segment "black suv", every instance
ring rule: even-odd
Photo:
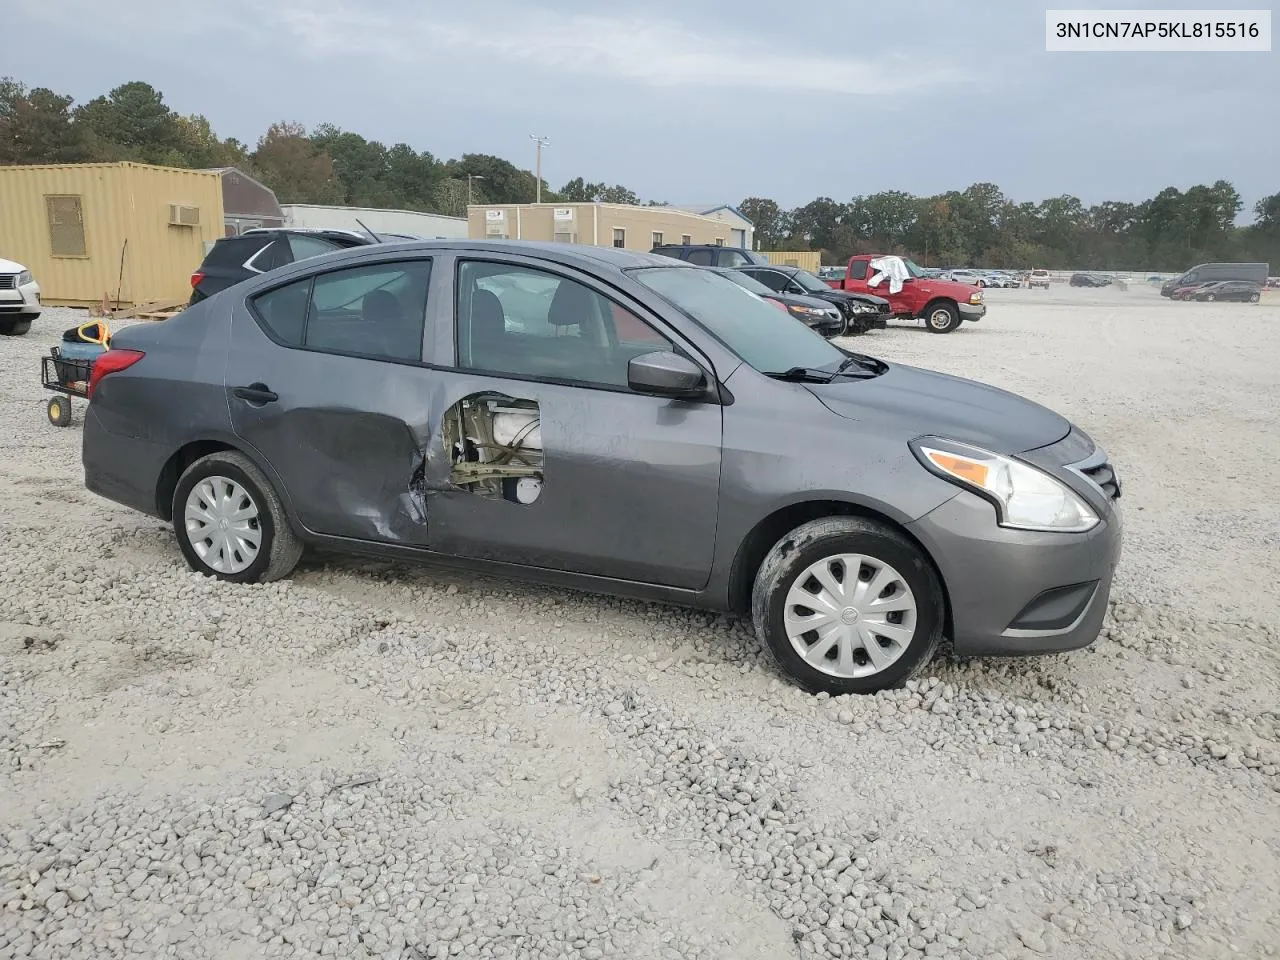
[[[774,264],[742,266],[740,271],[757,280],[772,290],[783,294],[815,297],[837,305],[845,316],[847,334],[861,334],[870,330],[886,328],[891,314],[890,301],[880,296],[834,289],[814,275],[800,268]]]
[[[745,265],[769,263],[766,258],[750,250],[713,244],[662,244],[652,248],[650,253],[682,260],[696,265],[725,268],[737,268]]]
[[[311,230],[295,228],[258,228],[249,230],[238,236],[222,238],[216,241],[191,279],[192,292],[189,303],[193,304],[207,298],[236,283],[297,261],[351,247],[378,242],[368,235],[342,230]]]

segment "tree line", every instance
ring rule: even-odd
[[[856,253],[900,253],[925,265],[1105,269],[1177,269],[1205,260],[1280,260],[1280,192],[1256,203],[1252,224],[1235,226],[1243,202],[1231,183],[1221,180],[1183,190],[1170,186],[1142,203],[1108,202],[1087,206],[1069,194],[1034,203],[1012,201],[995,184],[982,183],[924,198],[893,190],[840,201],[824,196],[789,211],[769,198],[749,197],[737,206],[756,226],[756,237],[762,249],[819,250],[827,263],[837,263]],[[311,130],[292,122],[273,123],[252,147],[233,138],[220,138],[203,115],[181,115],[165,103],[162,93],[144,82],[129,82],[83,104],[47,88],[30,89],[13,78],[0,78],[0,164],[59,163],[127,160],[189,168],[236,166],[270,186],[282,202],[398,208],[461,216],[469,203],[531,203],[538,192],[534,174],[496,156],[476,153],[445,160],[401,142],[389,146],[327,123]],[[666,204],[642,199],[630,188],[576,178],[556,190],[543,180],[543,201]]]

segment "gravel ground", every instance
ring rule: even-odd
[[[1112,611],[1098,644],[1072,655],[1024,661],[959,661],[946,654],[907,689],[865,698],[810,697],[788,685],[740,620],[387,564],[312,557],[289,582],[245,589],[190,574],[165,526],[89,495],[82,487],[78,420],[62,431],[45,422],[36,359],[78,315],[50,309],[28,337],[0,341],[0,958],[468,957],[692,958],[1199,958],[1276,956],[1280,938],[1280,662],[1280,469],[1279,306],[1167,304],[1149,291],[990,291],[990,318],[944,338],[901,327],[856,340],[859,349],[1004,385],[1061,409],[1106,444],[1123,473],[1128,537]]]

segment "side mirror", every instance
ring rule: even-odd
[[[670,351],[656,351],[633,358],[628,365],[628,387],[640,393],[677,399],[697,399],[706,393],[706,375],[700,367],[688,359]]]

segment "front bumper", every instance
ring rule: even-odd
[[[959,314],[962,320],[975,321],[981,320],[986,315],[987,309],[985,303],[976,304],[968,303],[960,303],[957,305]]]
[[[950,599],[952,636],[957,654],[968,656],[1001,656],[1055,653],[1086,647],[1096,639],[1106,613],[1113,575],[1121,553],[1123,534],[1121,512],[1113,506],[1095,529],[1082,534],[1028,532],[998,526],[993,506],[974,494],[963,492],[907,527],[925,547],[938,565]]]
[[[0,291],[0,318],[34,319],[39,316],[42,308],[40,298],[40,288],[37,283],[33,282],[16,288]]]

